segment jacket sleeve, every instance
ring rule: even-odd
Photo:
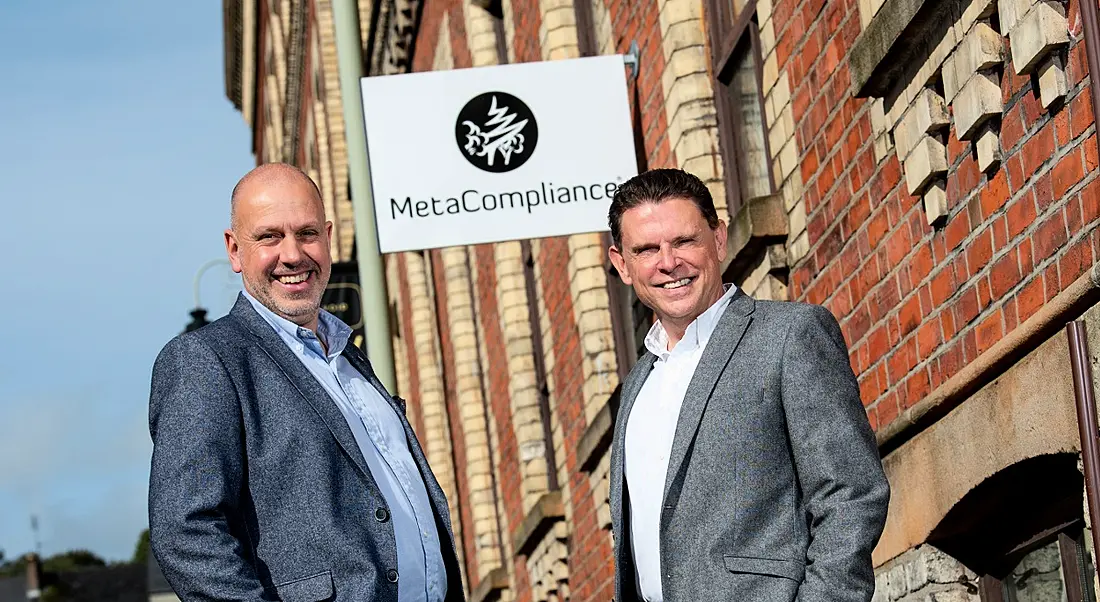
[[[169,583],[183,602],[275,599],[266,594],[250,558],[246,529],[240,516],[246,470],[240,407],[235,388],[223,364],[213,351],[194,335],[185,335],[172,340],[158,356],[153,371],[150,401],[150,431],[153,442],[149,495],[151,549]]]
[[[873,434],[867,419],[842,335],[835,318],[822,306],[801,305],[789,325],[783,352],[782,395],[796,471],[806,509],[810,536],[805,577],[796,597],[801,602],[866,602],[872,598],[875,588],[871,554],[884,528],[889,496],[889,489]]]

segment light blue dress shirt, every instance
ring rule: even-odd
[[[245,296],[325,389],[345,417],[373,477],[386,501],[394,530],[398,559],[398,602],[442,602],[446,596],[447,579],[435,517],[426,488],[416,463],[410,452],[404,429],[396,412],[380,391],[341,355],[352,333],[352,329],[330,313],[321,309],[317,332],[327,345],[327,353],[313,332],[275,314],[245,291]],[[373,509],[364,514],[364,520],[375,520]]]

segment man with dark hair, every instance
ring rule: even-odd
[[[154,443],[149,492],[150,546],[170,585],[183,601],[334,600],[404,602],[461,602],[463,594],[447,503],[405,415],[405,403],[385,390],[364,354],[349,342],[352,329],[319,306],[331,272],[330,229],[317,185],[295,166],[266,163],[248,173],[232,191],[231,227],[223,233],[232,269],[242,274],[244,289],[228,316],[169,341],[154,364],[150,400],[150,431]]]
[[[875,591],[871,554],[884,528],[889,489],[837,321],[824,307],[800,303],[757,301],[722,280],[721,264],[726,255],[726,227],[718,217],[709,191],[698,178],[681,170],[661,169],[640,174],[619,187],[608,214],[614,244],[608,252],[622,279],[658,317],[645,340],[647,351],[623,383],[611,457],[611,509],[615,546],[617,602],[691,601],[867,602]]]

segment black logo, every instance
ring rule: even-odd
[[[485,171],[500,173],[511,171],[523,165],[534,151],[538,137],[538,128],[533,114],[525,103],[513,95],[503,92],[488,92],[476,96],[463,107],[458,116],[455,128],[456,141],[464,157],[473,165]]]

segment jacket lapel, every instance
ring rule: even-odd
[[[625,430],[629,415],[638,395],[656,360],[656,356],[647,352],[637,363],[624,382],[620,397],[620,407],[618,411],[613,439],[613,452],[621,458],[625,443]]]
[[[370,482],[376,486],[373,478],[345,418],[324,388],[294,354],[266,320],[255,311],[251,303],[241,294],[229,315],[243,324],[259,341],[259,346],[275,363],[282,371],[290,383],[318,414],[331,432],[342,449]]]
[[[681,408],[670,454],[663,498],[667,506],[671,491],[690,450],[708,402],[718,380],[734,353],[751,319],[751,315],[755,308],[755,301],[739,289],[734,293],[729,305],[720,319],[705,348],[686,392]]]

